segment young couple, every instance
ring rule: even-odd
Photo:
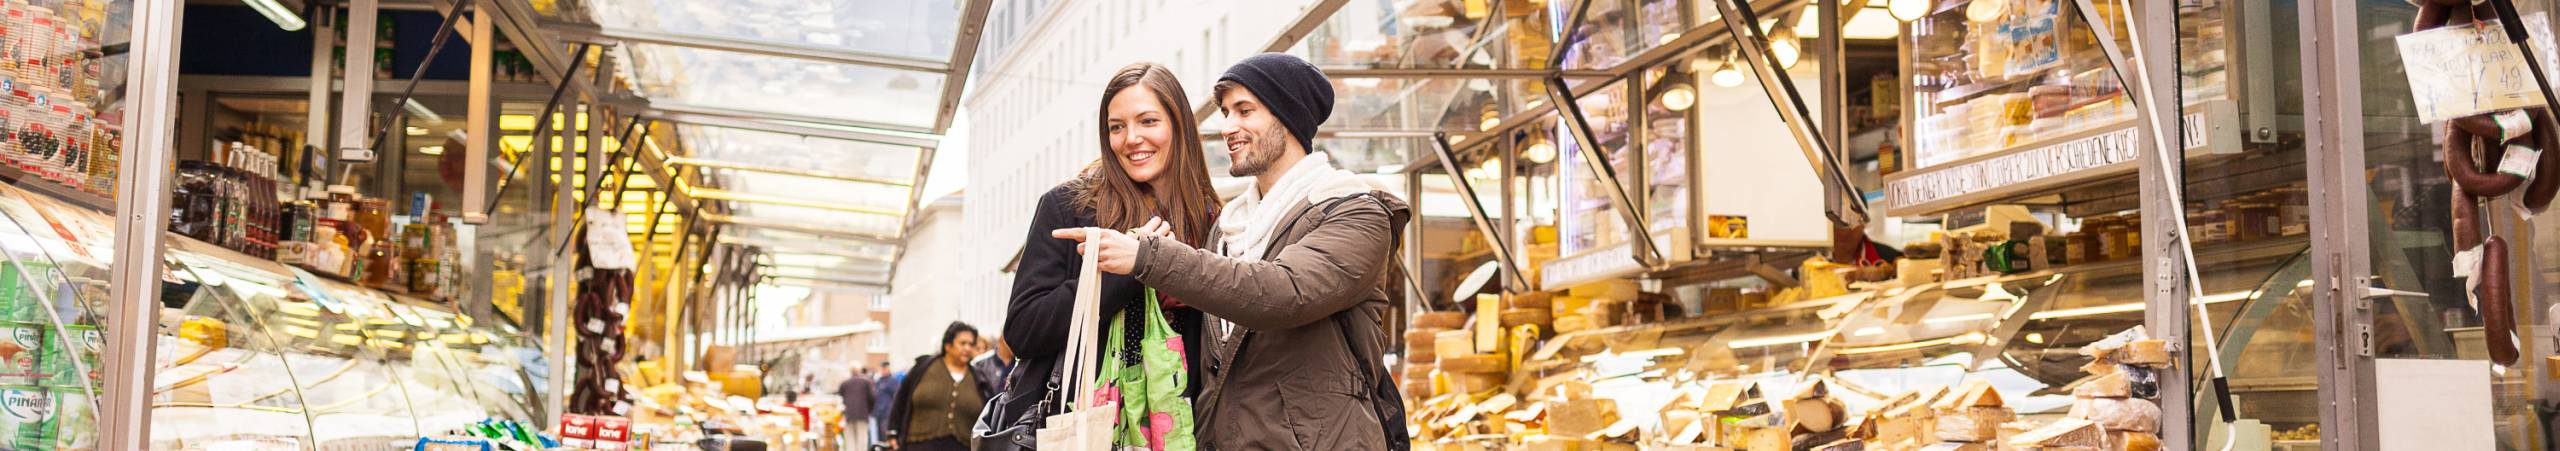
[[[1406,204],[1329,161],[1310,144],[1333,107],[1332,85],[1312,64],[1287,54],[1263,54],[1246,59],[1225,72],[1212,91],[1215,103],[1232,123],[1224,138],[1233,176],[1255,178],[1253,188],[1221,206],[1209,181],[1196,121],[1177,79],[1162,66],[1143,63],[1122,68],[1107,84],[1100,109],[1099,160],[1079,177],[1051,189],[1038,203],[1011,296],[1004,336],[1021,359],[1005,412],[1023,412],[1042,399],[1061,356],[1077,287],[1081,253],[1096,253],[1102,273],[1102,319],[1142,308],[1143,289],[1154,288],[1185,348],[1196,436],[1202,449],[1389,449],[1387,427],[1404,421],[1377,413],[1401,400],[1374,390],[1388,374],[1381,359],[1394,249],[1410,214]]]

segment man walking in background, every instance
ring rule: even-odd
[[[879,362],[875,375],[871,401],[871,419],[873,438],[876,443],[882,435],[883,429],[898,387],[903,383],[903,375],[894,371],[888,361]]]
[[[857,366],[849,377],[838,385],[838,393],[843,399],[843,449],[851,451],[868,450],[870,442],[874,384],[868,369]]]
[[[1014,356],[1010,346],[999,337],[988,337],[981,346],[992,346],[995,351],[981,356],[973,365],[973,369],[982,380],[987,381],[995,393],[1004,393],[1009,372],[1014,365]]]

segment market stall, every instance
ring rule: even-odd
[[[2272,112],[2281,98],[2246,74],[2272,70],[2244,35],[2282,32],[2258,5],[2212,3],[2178,8],[2179,63],[2185,156],[2183,228],[2201,277],[2180,304],[2193,305],[2195,333],[2162,336],[2148,279],[2178,267],[2155,267],[2165,218],[2143,214],[2142,111],[2115,70],[2131,52],[2129,10],[2116,3],[2081,12],[2070,2],[1850,2],[1832,10],[1795,2],[1498,2],[1484,14],[1450,7],[1455,30],[1396,33],[1429,42],[1438,32],[1474,36],[1491,58],[1337,61],[1334,76],[1473,83],[1480,103],[1423,104],[1421,115],[1440,114],[1437,143],[1416,151],[1407,183],[1426,215],[1405,261],[1417,271],[1401,371],[1419,443],[1455,447],[1758,447],[2119,446],[2128,441],[2234,439],[2271,447],[2310,446],[2320,419],[2300,407],[2323,398],[2312,381],[2310,218],[2299,143]],[[1938,434],[1894,431],[1882,419],[1916,416],[1931,428],[1978,423],[1978,430]],[[1739,14],[1757,18],[1757,34],[1722,21]],[[1515,34],[1504,42],[1466,27],[1473,26]],[[2195,349],[2173,361],[2153,349]],[[2197,379],[2164,386],[2155,379],[2190,374]],[[1825,201],[1845,189],[1860,199]],[[1466,216],[1429,219],[1434,209]]]

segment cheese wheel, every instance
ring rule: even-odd
[[[1548,327],[1552,325],[1552,318],[1550,310],[1539,308],[1515,308],[1502,311],[1499,318],[1500,323],[1505,326],[1535,325],[1543,327]]]
[[[2137,398],[2094,398],[2085,400],[2090,404],[2087,414],[2089,420],[2110,431],[2155,432],[2159,427],[2161,410],[2153,401]]]
[[[1428,349],[1433,347],[1436,342],[1436,333],[1446,329],[1435,329],[1416,328],[1407,330],[1404,334],[1405,344],[1408,349]]]
[[[1413,329],[1440,329],[1445,330],[1462,328],[1467,320],[1467,314],[1463,312],[1451,311],[1435,311],[1420,314],[1416,316],[1413,322]]]
[[[1497,355],[1483,355],[1449,356],[1444,355],[1438,361],[1438,367],[1443,370],[1454,373],[1504,373],[1508,371],[1508,360],[1505,356]]]
[[[1411,364],[1427,364],[1436,362],[1437,358],[1437,354],[1432,349],[1426,348],[1419,348],[1407,353],[1405,361]]]
[[[1553,294],[1545,292],[1532,292],[1513,296],[1504,307],[1508,309],[1546,309],[1550,308]]]
[[[2158,451],[2162,449],[2162,444],[2158,437],[2150,433],[2129,431],[2116,433],[2113,441],[2114,445],[2113,450],[2118,451]]]

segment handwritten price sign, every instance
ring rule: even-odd
[[[2502,26],[2492,21],[2470,26],[2450,26],[2398,36],[2397,42],[2410,82],[2413,98],[2422,122],[2431,123],[2486,112],[2540,106],[2543,102],[2519,48],[2506,40]]]

